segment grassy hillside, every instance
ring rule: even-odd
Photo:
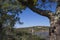
[[[44,31],[49,31],[49,27],[47,26],[34,26],[32,27],[21,28],[16,28],[17,31],[21,31],[30,32],[33,30],[35,31],[33,32],[38,32],[43,30]]]
[[[47,38],[48,32],[49,31],[49,27],[48,26],[33,26],[33,27],[26,27],[26,28],[17,28],[15,30],[22,33],[22,34],[28,34],[28,37],[31,34],[31,37],[30,38],[31,38],[31,40],[37,40],[37,39],[44,40]],[[32,29],[34,31],[32,36]],[[42,32],[42,33],[38,33],[38,32]],[[47,31],[47,34],[46,34]],[[28,39],[29,40],[29,38]],[[40,36],[39,36],[40,35]],[[32,37],[32,38],[31,37]]]
[[[3,33],[4,37],[3,40],[45,40],[45,38],[43,38],[40,36],[33,34],[32,35],[32,31],[33,29],[35,34],[35,32],[48,31],[49,27],[45,26],[33,26],[33,27],[21,28],[15,28],[11,29],[10,27],[4,28]],[[45,34],[44,33],[44,35],[45,35]]]

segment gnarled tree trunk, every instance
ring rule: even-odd
[[[60,7],[58,7],[56,11],[56,14],[53,16],[51,18],[50,23],[51,21],[50,28],[49,32],[50,34],[50,40],[60,40]]]
[[[60,0],[57,0],[57,7],[55,15],[51,17],[50,23],[51,21],[50,28],[49,32],[50,34],[50,40],[60,40]]]

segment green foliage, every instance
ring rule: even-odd
[[[23,29],[19,28],[21,29],[17,28],[5,27],[2,34],[3,34],[3,40],[14,40],[12,39],[17,40],[44,40],[46,39],[40,36],[35,35],[31,35],[33,34],[27,31],[29,30],[25,28],[26,29]]]
[[[0,0],[0,34],[2,38],[0,40],[2,40],[4,36],[8,36],[4,34],[6,34],[6,29],[3,28],[6,27],[12,27],[10,28],[15,27],[13,26],[17,23],[15,22],[20,22],[18,23],[22,24],[20,21],[20,16],[19,18],[21,10],[20,9],[20,5],[17,0]],[[11,28],[10,30],[12,30]],[[9,31],[9,30],[8,29],[8,31]]]
[[[43,38],[39,37],[36,35],[32,35],[31,33],[24,31],[21,30],[21,31],[17,29],[18,30],[13,30],[16,32],[14,34],[16,35],[14,36],[16,40],[46,40]]]
[[[38,0],[32,0],[34,1],[34,4],[35,6]]]
[[[33,35],[27,31],[22,31],[24,29],[20,30],[18,29],[16,31],[16,35],[19,36],[19,38],[21,38],[22,40],[46,40],[43,38],[37,36],[37,35]],[[17,35],[17,33],[19,33],[19,35]],[[19,35],[20,35],[20,36]]]
[[[24,8],[24,7],[20,8],[20,5],[17,0],[0,0],[0,23],[4,25],[2,26],[15,26],[13,25],[17,22],[22,23],[20,21],[20,17],[19,16],[21,15],[19,15],[21,11],[22,8]]]

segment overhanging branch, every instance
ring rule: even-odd
[[[50,20],[51,16],[55,15],[50,12],[52,11],[46,10],[42,10],[32,6],[28,6],[32,11],[37,13],[38,14],[49,18]]]
[[[54,15],[51,11],[47,10],[44,10],[36,8],[34,5],[30,4],[27,3],[29,2],[25,2],[21,0],[22,1],[18,1],[23,4],[21,5],[24,5],[31,9],[32,11],[37,13],[38,14],[49,18],[50,19],[52,18],[50,17]]]

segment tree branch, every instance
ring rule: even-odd
[[[35,7],[29,6],[28,6],[32,11],[37,13],[38,14],[49,18],[50,20],[51,16],[55,15],[51,13],[51,11],[39,9]]]
[[[36,8],[34,5],[30,4],[29,5],[27,1],[25,2],[21,0],[22,1],[18,1],[22,3],[22,5],[24,5],[31,9],[33,12],[37,12],[36,13],[49,18],[50,19],[52,18],[50,17],[54,15],[51,11],[47,10],[44,10]]]

